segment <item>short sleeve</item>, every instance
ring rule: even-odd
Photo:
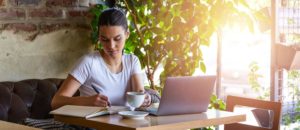
[[[88,55],[84,56],[79,59],[74,67],[70,73],[70,75],[71,75],[76,79],[82,84],[84,84],[84,83],[87,79],[91,71],[92,59],[93,58]]]
[[[132,58],[131,62],[132,60],[132,69],[131,73],[132,75],[135,74],[141,74],[142,72],[141,65],[139,60],[137,56],[133,55],[131,55],[131,60]]]

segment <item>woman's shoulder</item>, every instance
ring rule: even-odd
[[[132,54],[123,54],[124,59],[127,60],[138,60],[138,57],[136,55]]]
[[[96,57],[99,57],[99,52],[98,54],[95,50],[95,52],[90,52],[84,55],[80,58],[81,60],[80,61],[87,63],[91,63],[96,59],[100,59]]]
[[[90,52],[84,55],[83,57],[89,59],[94,59],[98,57],[99,57],[99,52],[97,51],[92,51],[94,52]]]

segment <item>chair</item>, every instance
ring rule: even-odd
[[[234,108],[236,105],[254,108],[259,108],[257,109],[253,109],[252,112],[254,115],[260,126],[266,126],[264,127],[255,126],[239,123],[228,124],[224,125],[224,130],[279,130],[280,119],[281,109],[281,104],[280,102],[262,101],[264,100],[251,99],[242,97],[232,96],[228,95],[230,96],[227,96],[226,106],[226,110],[229,111],[233,112]],[[272,112],[271,114],[269,111],[270,109]]]

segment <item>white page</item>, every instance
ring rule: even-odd
[[[124,106],[112,106],[107,108],[103,107],[91,106],[82,106],[70,105],[66,105],[50,112],[50,114],[63,115],[69,116],[80,117],[89,118],[102,115],[110,114],[114,114],[120,111],[129,110],[129,108]]]

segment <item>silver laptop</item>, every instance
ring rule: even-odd
[[[183,77],[168,77],[166,80],[164,88],[163,88],[161,100],[158,108],[151,108],[147,109],[148,112],[153,115],[161,116],[165,115],[186,114],[199,113],[207,111],[208,106],[210,102],[210,98],[214,88],[215,84],[216,76],[187,76]]]

